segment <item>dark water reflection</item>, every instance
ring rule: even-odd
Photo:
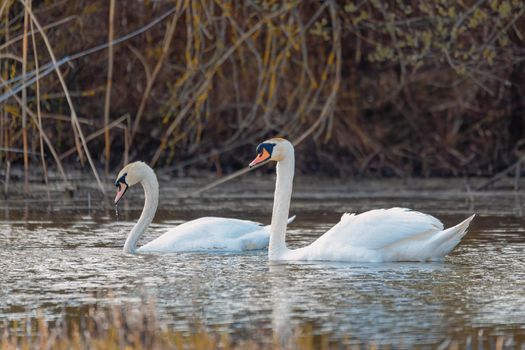
[[[439,343],[449,336],[470,330],[482,329],[495,334],[511,334],[515,337],[525,336],[525,221],[517,215],[484,215],[477,217],[471,230],[459,247],[442,263],[385,263],[381,264],[313,263],[268,264],[265,252],[208,254],[194,253],[163,255],[126,255],[121,252],[124,239],[139,212],[122,208],[120,221],[116,221],[112,209],[93,212],[85,209],[65,210],[5,210],[0,226],[0,320],[13,320],[40,315],[50,319],[59,317],[65,306],[70,313],[87,305],[121,302],[140,302],[145,298],[155,299],[160,321],[184,331],[197,320],[208,327],[226,331],[239,338],[273,334],[284,339],[299,325],[310,324],[316,334],[329,334],[332,339],[356,339],[388,344],[422,345]],[[296,208],[298,219],[289,229],[288,242],[293,248],[308,244],[338,220],[339,215],[325,214],[329,211],[305,202]],[[187,219],[207,214],[200,208],[194,212],[170,210],[161,211],[143,241],[148,241]],[[448,225],[456,222],[467,215],[446,214],[448,208],[432,209]],[[260,212],[244,212],[235,216],[264,221],[268,218]],[[260,207],[267,208],[269,204],[267,200],[260,200]],[[362,202],[358,210],[369,209]],[[412,202],[414,208],[426,205]],[[390,206],[386,199],[381,206]]]

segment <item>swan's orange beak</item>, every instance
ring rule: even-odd
[[[118,190],[114,201],[115,205],[118,204],[118,203],[125,193],[128,188],[128,186],[127,184],[119,183],[118,186]]]
[[[259,153],[255,159],[249,164],[249,167],[252,167],[265,161],[270,159],[271,156],[269,152],[264,148],[263,148],[261,153]]]

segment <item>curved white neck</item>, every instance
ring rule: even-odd
[[[124,247],[124,252],[132,254],[136,252],[136,245],[139,239],[153,220],[158,206],[159,187],[157,179],[152,169],[148,169],[144,178],[141,182],[145,195],[145,201],[143,210],[139,219],[127,237]]]
[[[288,217],[292,192],[294,172],[294,164],[295,160],[293,151],[282,160],[278,162],[276,170],[277,174],[271,225],[270,231],[269,252],[269,260],[280,260],[284,254],[288,251],[285,240]]]

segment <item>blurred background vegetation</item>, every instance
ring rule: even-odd
[[[279,135],[301,144],[296,153],[301,172],[335,175],[425,176],[491,175],[521,160],[525,152],[525,3],[521,0],[450,0],[414,1],[344,0],[334,1],[120,0],[60,1],[2,0],[0,9],[0,168],[6,172],[10,165],[36,172],[76,167],[111,173],[125,162],[138,159],[181,173],[194,169],[230,172],[246,165],[254,155],[254,146],[266,137]]]

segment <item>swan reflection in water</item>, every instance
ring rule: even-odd
[[[460,286],[456,284],[446,285],[434,284],[434,279],[458,273],[463,267],[444,263],[380,263],[296,262],[290,263],[270,262],[268,268],[268,277],[272,309],[271,318],[275,341],[285,348],[290,347],[295,332],[306,325],[313,330],[313,336],[324,334],[329,335],[331,339],[338,339],[352,343],[367,343],[372,342],[390,344],[402,343],[405,345],[431,339],[433,333],[438,338],[449,329],[447,322],[450,315],[456,315],[465,305],[442,301],[440,295],[447,293],[458,294]],[[427,331],[432,324],[432,332]],[[340,287],[334,290],[334,284]]]

